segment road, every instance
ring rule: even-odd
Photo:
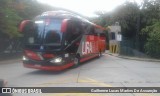
[[[19,60],[5,62],[1,62],[0,67],[0,78],[2,78],[8,81],[8,86],[13,87],[126,87],[160,87],[160,62],[152,62],[140,61],[124,59],[105,54],[100,58],[96,58],[82,64],[77,68],[71,68],[61,72],[50,72],[32,69],[25,68],[22,66],[22,62]],[[65,93],[57,93],[51,94],[23,94],[23,96],[121,96],[160,96],[160,94],[133,93],[119,94],[121,93],[115,94],[102,94],[90,93],[86,94],[82,93],[78,94],[72,93],[73,94]],[[12,96],[22,96],[22,94],[15,94]]]

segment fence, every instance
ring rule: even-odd
[[[120,55],[132,56],[141,57],[148,58],[150,57],[143,52],[145,51],[140,51],[143,49],[139,49],[143,46],[140,44],[144,42],[138,41],[140,42],[136,42],[134,39],[130,39],[124,38],[123,39],[120,43]]]
[[[120,55],[130,56],[141,57],[145,58],[149,58],[149,56],[144,53],[132,48],[125,46],[121,46],[120,49]]]
[[[21,55],[22,53],[22,38],[12,38],[14,39],[4,38],[2,37],[0,40],[0,46],[1,44],[0,49],[0,60],[3,60],[8,58],[8,59],[12,58],[16,58],[16,57]]]

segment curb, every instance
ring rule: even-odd
[[[17,59],[6,60],[0,61],[0,65],[3,64],[7,64],[19,62],[23,59],[19,58],[15,58]]]
[[[145,58],[135,57],[124,56],[116,54],[108,53],[104,53],[106,54],[120,58],[131,60],[143,61],[154,62],[160,62],[160,60],[158,59]]]
[[[0,64],[6,64],[18,62],[22,60],[21,57],[22,59],[22,54],[20,53],[16,53],[18,54],[0,54]]]
[[[160,62],[160,60],[156,59],[143,58],[137,58],[139,57],[136,58],[132,57],[120,56],[116,56],[120,58],[133,60],[142,61],[155,62]]]

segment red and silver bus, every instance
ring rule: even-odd
[[[101,56],[101,54],[105,51],[106,47],[106,39],[104,31],[105,29],[102,27],[88,21],[88,20],[81,17],[72,13],[64,11],[49,11],[41,14],[31,21],[32,20],[25,20],[20,23],[19,27],[20,33],[21,31],[24,36],[24,50],[23,63],[24,67],[45,70],[49,70],[58,71],[66,69],[73,66],[75,67],[79,65],[80,63],[95,57]]]

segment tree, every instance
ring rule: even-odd
[[[0,6],[0,15],[1,13],[0,20],[0,32],[3,33],[7,34],[10,38],[18,36],[17,25],[17,24],[21,19],[16,13],[16,11],[10,7],[10,2],[11,4],[10,0],[1,0],[1,5],[2,5],[4,6]]]
[[[31,1],[25,0],[15,0],[19,2],[16,2],[20,5],[19,6],[23,5],[23,8],[21,8],[18,10],[17,11],[18,15],[24,19],[32,19],[36,16],[41,14],[43,12],[47,11],[51,11],[55,10],[55,8],[45,4],[42,4],[38,2],[35,0],[29,0]]]
[[[115,22],[119,22],[120,26],[121,26],[122,32],[123,37],[127,37],[126,38],[130,43],[126,45],[125,46],[133,48],[137,48],[138,50],[138,40],[137,40],[139,33],[138,35],[139,29],[139,21],[138,23],[139,19],[140,11],[139,7],[136,2],[132,2],[126,1],[125,3],[117,7],[114,11],[110,12],[105,12],[107,13],[102,12],[98,12],[96,13],[100,16],[98,18],[93,21],[96,21],[96,24],[99,24],[106,27],[115,24]],[[132,43],[132,46],[127,46],[130,45],[131,45]]]
[[[160,52],[160,48],[159,44],[160,40],[160,27],[159,29],[160,23],[160,1],[158,0],[144,0],[143,5],[141,11],[141,18],[142,16],[141,24],[142,28],[141,32],[145,41],[146,41],[145,46],[145,50],[147,54],[153,57],[158,57],[156,58],[160,57],[159,52]]]
[[[160,58],[160,26],[159,28],[160,24],[160,21],[155,21],[153,25],[149,26],[148,26],[142,30],[143,32],[148,33],[147,43],[145,45],[145,49],[147,54],[153,57]]]
[[[26,19],[32,19],[36,16],[40,14],[45,11],[53,10],[54,8],[50,6],[43,4],[38,3],[37,0],[0,0],[0,44],[4,46],[0,46],[0,52],[2,52],[11,44],[15,46],[16,46],[16,42],[17,42],[16,38],[20,36],[21,36],[18,30],[17,26],[21,20]]]
[[[135,37],[137,30],[137,23],[139,12],[139,6],[136,4],[138,3],[126,1],[125,3],[119,6],[112,12],[107,12],[105,13],[100,11],[95,13],[99,16],[99,17],[95,19],[91,20],[94,21],[96,21],[96,23],[101,25],[102,26],[106,26],[116,23],[114,22],[119,22],[122,28],[123,36],[130,37]]]
[[[141,14],[141,24],[143,29],[145,26],[146,26],[151,24],[153,19],[155,19],[160,20],[160,1],[158,0],[144,0],[142,5]]]
[[[108,12],[104,13],[100,11],[95,13],[100,17],[96,18],[94,18],[91,20],[97,23],[95,24],[99,24],[103,26],[106,26],[114,24],[115,22],[119,22],[122,29],[122,33],[123,37],[126,37],[126,40],[129,41],[130,44],[125,45],[125,46],[133,48],[139,50],[137,51],[147,52],[147,54],[148,54],[155,57],[156,56],[158,56],[159,53],[157,51],[159,47],[160,50],[159,46],[158,41],[159,43],[159,32],[157,31],[160,31],[158,27],[159,27],[160,17],[160,0],[143,0],[142,4],[138,6],[136,2],[129,2],[129,0],[127,0],[125,3],[119,6],[112,12]],[[157,49],[154,50],[153,46],[156,46]],[[156,54],[157,52],[158,54]],[[149,30],[150,29],[152,30]]]
[[[0,30],[1,34],[2,32],[9,36],[11,38],[20,36],[20,34],[18,32],[17,26],[20,21],[24,19],[32,19],[36,16],[40,14],[45,11],[55,10],[54,9],[54,8],[48,5],[42,4],[38,2],[35,0],[28,0],[30,1],[26,0],[0,0],[0,16],[1,14],[0,19]]]
[[[134,38],[135,37],[137,33],[136,34],[137,30],[137,23],[139,12],[139,6],[134,2],[129,2],[127,1],[126,3],[122,5],[117,8],[116,9],[113,14],[113,18],[114,22],[119,22],[122,28],[122,32],[123,36],[131,38]]]

